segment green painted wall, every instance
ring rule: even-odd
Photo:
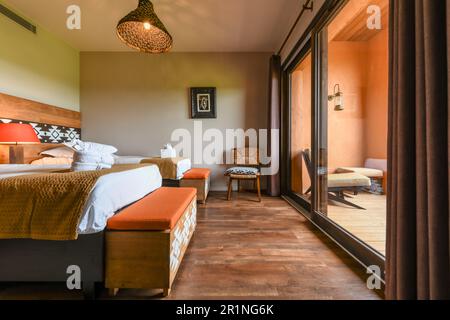
[[[79,85],[80,69],[79,51],[75,49],[38,26],[36,35],[4,16],[0,14],[0,92],[72,110],[79,111],[80,107],[79,97],[80,93]]]

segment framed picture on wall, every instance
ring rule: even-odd
[[[216,88],[212,87],[197,87],[190,89],[191,99],[191,115],[192,119],[213,119],[217,117],[216,108]]]

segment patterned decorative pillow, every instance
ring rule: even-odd
[[[257,168],[247,167],[235,167],[231,168],[226,171],[226,175],[232,175],[230,174],[237,175],[254,175],[258,174],[259,170]]]
[[[57,158],[67,158],[72,159],[74,155],[74,150],[66,146],[62,146],[62,147],[53,148],[48,150],[43,151],[38,155],[43,156],[45,156]]]

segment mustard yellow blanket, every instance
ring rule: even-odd
[[[142,164],[152,164],[157,165],[160,171],[161,175],[163,179],[169,179],[176,180],[177,178],[177,167],[179,162],[185,159],[180,157],[172,158],[160,158],[156,157],[154,158],[148,158],[141,161]]]
[[[29,175],[0,179],[0,239],[24,238],[40,240],[74,240],[78,238],[77,228],[90,193],[99,178],[110,173],[134,169],[144,165],[119,165],[107,170],[82,172],[66,172]]]

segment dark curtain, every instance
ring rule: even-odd
[[[281,57],[277,55],[273,55],[270,60],[269,87],[269,108],[268,125],[269,139],[268,143],[269,149],[269,154],[272,158],[272,162],[277,161],[280,165],[280,141],[271,142],[271,130],[280,130],[281,112]],[[267,192],[270,196],[280,196],[281,193],[280,188],[280,175],[279,172],[276,174],[268,177]]]
[[[449,106],[449,74],[448,68],[449,44],[450,0],[417,0],[413,1],[391,0],[390,55],[389,138],[389,168],[387,222],[386,293],[388,299],[450,299],[449,173]]]

